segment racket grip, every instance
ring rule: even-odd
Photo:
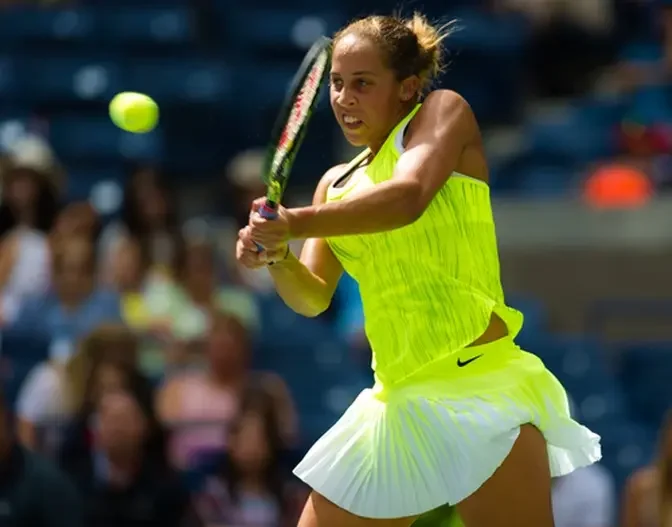
[[[273,208],[267,204],[264,204],[258,211],[261,216],[266,219],[271,220],[276,219],[277,217],[277,212],[275,208]]]
[[[271,206],[267,203],[263,204],[258,211],[258,212],[262,217],[268,220],[272,220],[277,218],[277,213],[276,209]],[[265,250],[263,246],[255,242],[258,252],[262,252]]]

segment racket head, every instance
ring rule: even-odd
[[[292,81],[273,129],[271,140],[265,162],[263,175],[267,188],[267,203],[271,209],[281,202],[295,157],[304,138],[308,122],[317,103],[325,79],[329,72],[331,55],[331,39],[322,37],[315,42],[306,55]]]

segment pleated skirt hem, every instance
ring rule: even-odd
[[[435,383],[402,391],[382,402],[371,389],[364,390],[336,424],[314,445],[295,469],[294,474],[317,492],[340,507],[358,516],[383,519],[420,515],[447,503],[456,504],[475,492],[496,470],[508,456],[524,424],[531,423],[539,429],[547,440],[550,469],[553,477],[562,476],[601,459],[600,437],[570,418],[565,391],[552,374],[543,368],[504,391],[460,398]]]

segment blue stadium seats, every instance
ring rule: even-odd
[[[197,57],[185,59],[168,58],[164,59],[133,59],[128,68],[128,77],[124,86],[124,90],[141,92],[149,94],[160,103],[202,103],[221,104],[231,99],[232,91],[232,72],[223,60],[210,60]]]
[[[603,463],[610,471],[616,480],[617,488],[622,489],[626,480],[634,471],[651,462],[657,451],[657,439],[656,434],[653,430],[642,427],[628,421],[621,421],[603,432],[601,439],[603,454]]]
[[[17,74],[15,62],[10,56],[0,56],[0,96],[4,99],[13,99],[17,94],[19,90],[19,82],[17,78]]]
[[[21,7],[4,10],[0,19],[0,42],[20,44],[24,45],[31,42],[86,42],[94,39],[99,28],[97,13],[87,8],[44,9],[29,7]]]
[[[118,189],[123,189],[124,185],[125,173],[122,167],[112,166],[80,166],[74,165],[69,171],[66,191],[66,195],[69,200],[86,200],[97,198],[91,195],[97,185],[109,183],[115,184]],[[105,196],[98,199],[104,200]]]
[[[262,315],[262,332],[255,346],[255,366],[260,369],[269,369],[277,372],[285,379],[296,401],[299,412],[305,425],[305,437],[314,440],[334,422],[362,389],[372,385],[372,379],[362,375],[359,367],[353,363],[349,349],[337,336],[332,327],[320,319],[305,319],[292,312],[274,294],[260,298],[260,308]]]
[[[84,53],[80,55],[58,56],[47,56],[35,53],[17,58],[23,97],[35,103],[46,102],[91,101],[108,101],[117,93],[124,90],[123,71],[118,61],[111,57],[98,58],[91,54]]]
[[[50,140],[55,150],[61,157],[78,161],[89,160],[110,160],[122,158],[133,160],[156,161],[160,159],[163,152],[163,142],[161,130],[157,129],[149,133],[143,134],[133,134],[125,132],[117,128],[106,115],[95,117],[63,116],[54,119],[50,128]]]
[[[573,189],[578,177],[576,171],[566,166],[560,166],[549,163],[532,163],[524,165],[518,173],[519,187],[519,195],[541,197],[554,197],[565,195]]]
[[[301,50],[309,46],[319,36],[333,34],[345,21],[345,17],[342,13],[331,11],[321,11],[291,10],[284,8],[253,9],[241,6],[237,9],[231,11],[226,18],[226,25],[228,35],[239,49],[248,51],[288,49]]]
[[[661,423],[666,412],[672,409],[672,342],[654,342],[629,345],[623,348],[619,365],[619,377],[628,401],[632,415],[640,419],[643,423],[653,427],[658,427]]]
[[[524,348],[530,343],[536,342],[540,335],[544,334],[547,328],[548,318],[548,314],[543,303],[533,298],[517,295],[507,295],[506,300],[508,305],[522,312],[524,316],[524,324],[522,329],[517,338],[518,343]]]
[[[500,55],[515,53],[521,50],[529,34],[530,25],[526,23],[525,17],[512,13],[492,15],[482,11],[467,8],[450,12],[447,17],[445,11],[440,14],[448,20],[456,20],[455,29],[447,43],[448,49],[453,50],[475,49],[484,50]]]
[[[599,433],[626,415],[626,406],[615,378],[605,362],[605,355],[599,343],[592,338],[568,336],[553,336],[538,341],[531,350],[541,358],[549,370],[558,378],[569,394],[577,417]]]
[[[528,125],[526,134],[530,143],[530,147],[534,152],[564,156],[582,162],[589,162],[615,153],[615,146],[610,128],[606,125],[592,119],[590,115],[573,108],[569,107],[550,118],[536,121]]]
[[[101,18],[104,39],[117,45],[132,44],[187,44],[195,40],[195,28],[190,9],[183,7],[149,7],[127,8],[117,6],[104,12]]]

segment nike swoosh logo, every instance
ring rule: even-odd
[[[457,367],[462,367],[466,366],[471,363],[483,356],[482,354],[481,354],[464,361],[458,358],[457,363]]]

